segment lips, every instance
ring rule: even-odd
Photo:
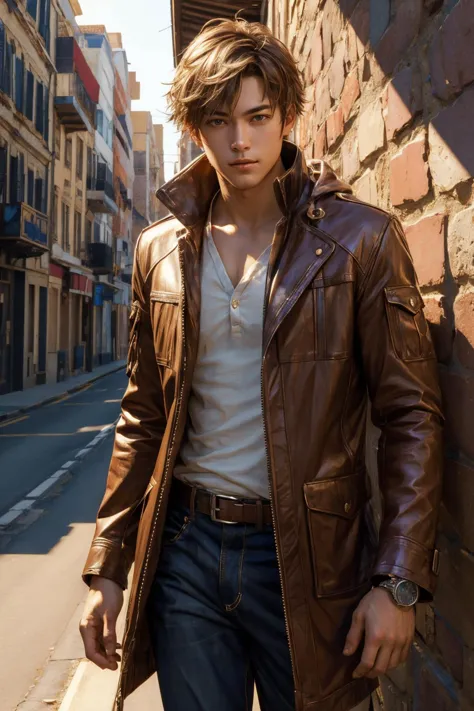
[[[238,160],[231,163],[230,164],[231,166],[252,165],[256,163],[258,161],[242,159],[244,160]]]

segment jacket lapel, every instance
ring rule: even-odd
[[[288,314],[304,291],[335,250],[335,244],[323,233],[316,228],[303,222],[300,217],[295,217],[295,223],[290,228],[290,233],[287,238],[275,272],[271,281],[268,294],[268,301],[265,316],[263,335],[263,352],[264,356],[274,335],[284,319]]]

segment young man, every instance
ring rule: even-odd
[[[436,361],[406,240],[397,220],[380,209],[361,203],[322,161],[307,166],[299,149],[285,140],[303,109],[303,86],[292,56],[266,27],[238,20],[211,22],[187,49],[178,67],[169,97],[174,121],[190,133],[205,152],[157,192],[172,215],[144,231],[136,247],[128,385],[116,437],[107,485],[83,578],[91,587],[81,625],[87,656],[102,668],[117,669],[115,624],[132,560],[134,566],[116,707],[121,710],[124,698],[157,669],[165,711],[243,711],[251,708],[255,682],[262,711],[366,711],[378,676],[406,660],[414,634],[414,602],[431,596],[438,561],[434,544],[441,475],[441,416]],[[383,504],[379,536],[375,533],[370,481],[364,464],[368,397],[374,423],[380,428],[379,481]]]

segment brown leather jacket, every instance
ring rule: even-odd
[[[436,360],[407,243],[397,219],[356,199],[325,163],[316,161],[307,166],[299,149],[286,141],[281,153],[287,172],[273,184],[283,216],[276,228],[268,273],[263,341],[262,397],[275,532],[294,677],[297,711],[348,711],[372,691],[375,681],[351,678],[359,659],[343,657],[342,650],[354,608],[369,588],[373,575],[392,573],[416,581],[429,597],[434,586],[434,546],[442,467],[442,422]],[[85,581],[95,574],[113,579],[125,589],[130,565],[135,562],[123,649],[123,662],[116,707],[122,710],[124,698],[155,671],[144,610],[158,559],[173,469],[183,436],[199,334],[200,298],[200,249],[209,203],[217,188],[216,174],[203,155],[158,191],[158,196],[174,215],[144,230],[136,247],[128,370],[129,382],[123,401],[105,495],[98,514],[96,531],[84,571]],[[378,541],[375,531],[371,492],[365,464],[367,394],[371,402],[372,420],[382,433],[378,453],[383,515]]]

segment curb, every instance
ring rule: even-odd
[[[84,448],[77,452],[74,458],[62,465],[60,469],[40,483],[21,500],[15,504],[0,517],[0,534],[10,534],[16,526],[25,523],[28,527],[28,522],[33,523],[41,512],[37,507],[40,502],[48,497],[67,481],[75,470],[83,463],[84,459],[100,445],[114,431],[119,418],[111,424],[104,427]]]
[[[73,394],[83,389],[87,386],[101,379],[117,372],[125,368],[123,362],[121,365],[104,373],[95,376],[79,385],[76,385],[65,391],[60,394],[48,397],[36,403],[22,407],[10,412],[0,414],[0,422],[4,422],[17,417],[22,414],[52,403],[62,398],[66,395]]]

